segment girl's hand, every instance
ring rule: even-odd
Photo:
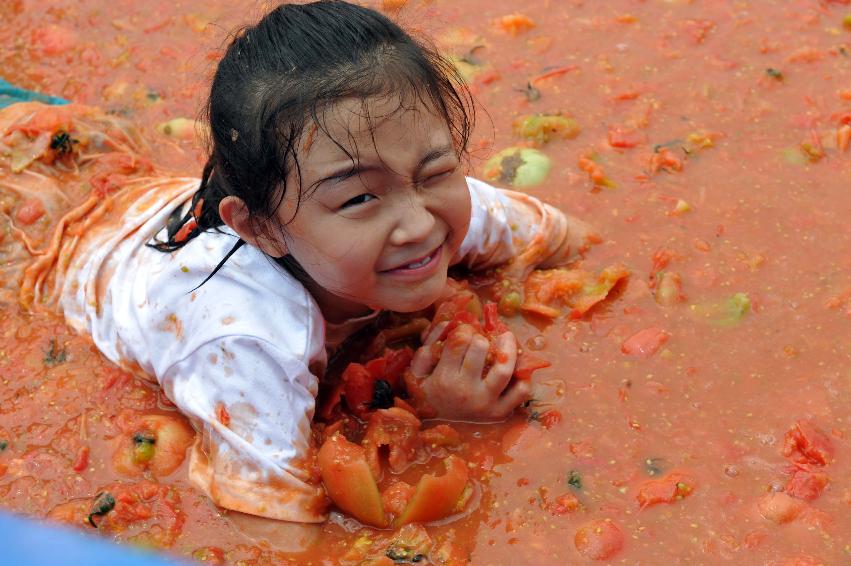
[[[498,352],[497,359],[483,378],[483,373],[490,344],[487,338],[478,333],[470,325],[461,325],[447,337],[439,360],[435,360],[432,351],[432,346],[448,324],[444,322],[435,327],[415,354],[410,368],[414,376],[421,379],[420,386],[428,404],[435,409],[438,417],[450,419],[482,421],[496,421],[504,419],[519,405],[529,398],[530,386],[528,381],[511,381],[517,357],[517,342],[512,332],[506,332],[496,338],[495,343]]]

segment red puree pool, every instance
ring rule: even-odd
[[[522,141],[512,124],[522,114],[559,113],[576,121],[568,136],[536,145],[554,164],[546,182],[525,190],[589,221],[604,237],[581,267],[593,271],[622,262],[631,273],[628,282],[582,317],[507,319],[525,346],[553,363],[535,374],[535,401],[506,424],[458,427],[476,493],[467,516],[425,528],[432,540],[408,553],[401,540],[371,565],[408,560],[454,563],[467,555],[474,564],[585,563],[596,557],[617,564],[851,564],[851,320],[851,3],[844,1],[528,0],[409,1],[398,18],[434,37],[460,60],[481,105],[472,163],[477,175],[486,175],[483,158]],[[215,562],[327,564],[356,562],[357,548],[386,537],[338,514],[313,532],[277,537],[283,551],[233,529],[229,519],[186,483],[184,467],[160,480],[119,474],[113,466],[113,444],[129,414],[172,411],[160,391],[113,367],[55,317],[23,313],[9,289],[3,295],[0,346],[0,505],[39,518],[69,500],[88,501],[107,488],[135,516],[110,522],[109,536]],[[164,137],[153,125],[181,116],[194,117],[227,30],[264,12],[260,3],[99,0],[5,0],[0,19],[0,74],[12,82],[125,115],[141,125],[158,161],[183,174],[198,174],[200,154],[191,142]],[[297,538],[310,542],[305,553],[285,554]],[[9,214],[16,203],[0,203]]]

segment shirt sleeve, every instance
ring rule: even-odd
[[[584,251],[589,239],[587,227],[583,223],[569,218],[559,210],[527,194],[493,187],[479,180],[468,178],[472,209],[470,226],[454,262],[476,270],[486,269],[509,263],[509,272],[522,277],[537,266],[552,266],[571,261]]]
[[[203,344],[187,357],[169,367],[160,378],[167,395],[192,421],[198,433],[190,458],[189,479],[219,505],[234,510],[275,519],[302,522],[319,522],[325,519],[326,497],[317,475],[310,426],[314,411],[317,378],[303,362],[262,339],[249,336],[227,336]]]

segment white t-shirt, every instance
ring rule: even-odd
[[[312,470],[311,426],[319,376],[326,366],[326,324],[315,301],[302,284],[258,249],[246,244],[209,281],[193,292],[238,240],[229,228],[203,233],[175,252],[164,253],[144,245],[162,230],[171,211],[185,203],[198,188],[198,179],[153,179],[124,188],[112,209],[119,211],[117,223],[103,225],[86,233],[57,279],[61,306],[69,324],[90,335],[99,349],[112,361],[138,373],[155,376],[168,396],[193,423],[199,433],[190,458],[189,478],[222,507],[273,518],[304,522],[322,521],[325,517],[325,495]],[[455,262],[479,269],[497,266],[536,245],[535,263],[552,255],[567,236],[567,221],[562,213],[524,194],[496,189],[481,181],[467,179],[472,202],[471,224]]]

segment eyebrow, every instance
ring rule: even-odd
[[[451,153],[454,153],[454,148],[451,144],[447,144],[438,148],[433,149],[420,160],[414,170],[413,178],[418,178],[423,168],[431,162],[439,159]]]

